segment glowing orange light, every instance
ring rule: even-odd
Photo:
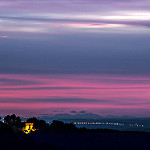
[[[29,132],[34,132],[36,130],[33,126],[35,125],[32,123],[25,123],[25,127],[22,128],[22,131],[27,134],[31,133]]]

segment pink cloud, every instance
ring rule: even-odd
[[[144,108],[146,107],[136,106],[128,106],[112,105],[107,105],[101,104],[103,105],[99,104],[100,105],[94,104],[86,104],[82,103],[80,104],[64,103],[66,104],[62,103],[57,104],[59,103],[22,103],[24,104],[20,103],[1,103],[0,106],[1,109],[7,108],[10,109],[8,108],[19,109],[40,109],[55,108],[81,108],[83,109],[84,107],[89,108],[128,108],[126,109],[130,108],[134,108],[132,109],[139,108]]]
[[[9,36],[0,36],[0,37],[4,38],[7,38]]]
[[[31,109],[31,108],[35,109],[62,108],[71,108],[96,109],[100,108],[107,109],[121,109],[119,108],[128,109],[142,109],[150,107],[149,101],[150,97],[150,87],[148,83],[150,82],[150,77],[143,77],[121,76],[110,76],[88,75],[9,75],[5,75],[0,75],[0,108],[5,109],[10,109],[14,108],[19,109]],[[28,84],[22,85],[17,84],[20,80],[29,81]],[[41,102],[45,99],[52,99],[56,102],[47,102],[49,101]],[[18,103],[14,102],[13,103],[13,99],[19,99]],[[70,102],[63,101],[63,99],[70,99],[70,101]],[[58,98],[62,99],[62,102],[57,102]],[[83,100],[80,103],[80,99],[84,99]],[[24,99],[28,100],[25,103]],[[90,100],[84,102],[84,100]],[[14,83],[12,85],[13,79]],[[10,80],[11,82],[9,86]],[[35,100],[38,99],[38,101]],[[7,100],[7,102],[4,101]],[[28,101],[29,99],[30,103]]]

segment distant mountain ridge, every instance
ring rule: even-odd
[[[49,114],[43,114],[42,116],[42,114],[38,117],[36,118],[42,119],[48,121],[49,120],[50,121],[54,120],[69,119],[100,119],[104,117],[97,114],[89,113],[82,113],[72,114],[66,113],[64,114],[59,114],[51,115],[53,114],[47,115]]]
[[[61,120],[66,119],[64,120],[69,119],[67,120],[72,119],[91,119],[93,120],[98,119],[117,118],[135,118],[137,117],[127,116],[113,116],[111,115],[103,116],[96,114],[92,113],[88,113],[84,112],[86,113],[75,113],[71,114],[67,113],[61,114],[54,114],[56,115],[50,114],[40,114],[38,118],[40,119],[47,120],[51,120],[49,121],[55,120],[59,120],[63,119]]]
[[[53,114],[38,114],[36,117],[41,120],[45,120],[46,122],[50,122],[54,120],[79,120],[77,119],[82,120],[92,120],[107,119],[133,119],[131,118],[136,119],[141,117],[125,116],[114,116],[112,115],[102,116],[98,114],[90,113],[88,113],[84,111],[77,112],[75,111],[70,111],[69,113],[65,113]],[[24,120],[25,120],[30,117],[20,117]]]
[[[97,114],[90,113],[80,114],[75,114],[73,115],[69,114],[65,113],[67,114],[57,114],[53,116],[51,116],[51,118],[56,119],[99,119],[103,117],[104,116],[101,116]]]

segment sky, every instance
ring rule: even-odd
[[[109,116],[107,115],[121,116],[150,117],[150,58],[150,4],[150,0],[60,0],[1,0],[0,3],[0,114],[3,115],[15,113],[15,114],[24,116],[26,115],[53,114],[85,111],[83,112],[98,114],[102,116]]]

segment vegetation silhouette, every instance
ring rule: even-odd
[[[36,128],[37,132],[46,132],[48,130],[49,126],[48,122],[47,124],[46,121],[37,119],[38,118],[34,117],[32,118],[27,119],[27,121],[25,122],[30,123],[34,123],[34,127]]]
[[[49,127],[49,132],[74,132],[78,131],[78,128],[72,123],[65,123],[61,121],[53,120],[53,121]]]
[[[50,125],[43,120],[40,120],[35,117],[33,117],[26,120],[28,121],[23,122],[20,117],[14,114],[12,115],[8,115],[5,117],[4,118],[4,123],[0,122],[0,132],[7,133],[23,133],[23,131],[22,130],[25,125],[25,123],[33,123],[36,130],[33,132],[37,133],[41,133],[58,132],[70,132],[87,133],[139,133],[139,131],[122,131],[110,129],[86,129],[85,127],[79,128],[78,128],[72,123],[65,123],[61,121],[53,120],[51,124]]]
[[[8,116],[4,117],[4,122],[9,125],[11,126],[22,127],[23,123],[22,125],[21,118],[20,117],[15,115],[14,113],[13,115],[9,116],[11,115],[6,115]]]
[[[107,150],[111,149],[120,150],[127,150],[134,149],[139,150],[144,149],[142,150],[150,149],[149,138],[150,140],[150,133],[144,133],[129,131],[123,131],[107,129],[86,129],[85,127],[81,128],[77,128],[73,123],[65,123],[61,121],[54,120],[50,125],[43,120],[40,120],[34,117],[27,119],[24,123],[20,117],[14,114],[12,115],[8,115],[4,118],[4,122],[0,121],[0,137],[1,149],[10,150],[39,150],[43,149],[54,150],[73,150],[80,149],[84,150],[91,149],[95,150],[96,149],[103,149]],[[34,124],[35,131],[28,134],[23,133],[23,127],[25,127],[25,124]]]

